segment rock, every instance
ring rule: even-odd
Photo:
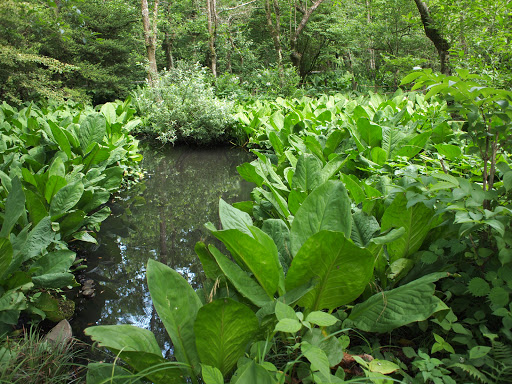
[[[45,340],[55,344],[67,344],[71,340],[73,336],[71,327],[68,321],[65,319],[59,322],[45,337]]]
[[[96,295],[93,288],[86,288],[82,289],[82,295],[86,296],[84,297],[89,297],[91,298],[95,296]]]

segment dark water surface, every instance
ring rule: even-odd
[[[249,200],[253,185],[242,180],[236,171],[236,166],[253,159],[251,154],[236,148],[193,149],[185,147],[160,148],[145,144],[141,145],[144,157],[142,164],[145,171],[145,178],[141,183],[119,195],[112,206],[112,215],[102,224],[97,244],[88,256],[86,277],[96,281],[96,296],[91,299],[80,299],[73,324],[75,334],[81,333],[88,325],[131,324],[154,331],[162,348],[168,349],[167,335],[153,308],[146,282],[145,267],[149,258],[165,263],[183,275],[195,289],[201,287],[204,280],[201,265],[194,251],[195,242],[202,240],[210,243],[214,241],[203,225],[210,220],[219,228],[218,203],[220,197],[229,202]]]

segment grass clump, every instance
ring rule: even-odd
[[[33,329],[24,332],[19,336],[4,340],[0,347],[0,384],[53,384],[78,383],[80,379],[82,368],[77,362],[80,353],[75,341],[67,343],[56,343],[48,341]]]

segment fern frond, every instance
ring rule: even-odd
[[[487,376],[482,372],[478,370],[475,366],[460,363],[456,363],[451,365],[447,368],[457,368],[463,371],[468,374],[471,378],[478,380],[481,383],[486,384],[490,384],[491,382]]]

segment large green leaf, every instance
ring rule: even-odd
[[[251,233],[248,227],[253,225],[251,217],[245,212],[233,207],[227,203],[223,199],[219,199],[219,215],[223,229],[237,229],[241,231],[250,235]]]
[[[427,131],[415,136],[410,140],[408,142],[401,145],[401,148],[396,151],[395,156],[404,156],[410,159],[420,152],[425,146],[433,131]]]
[[[52,273],[63,273],[69,271],[69,268],[73,265],[76,256],[75,252],[68,250],[59,250],[52,252],[48,253],[37,260],[31,267],[33,275],[35,276]]]
[[[358,329],[369,332],[387,332],[404,325],[417,321],[421,321],[426,319],[436,312],[448,308],[438,297],[434,295],[435,289],[435,281],[447,276],[446,272],[440,272],[431,274],[389,291],[380,292],[374,295],[362,303],[356,305],[352,310],[349,318]]]
[[[47,121],[50,127],[53,137],[57,143],[61,150],[65,152],[68,158],[68,159],[72,159],[71,147],[68,139],[66,135],[60,127],[50,120]]]
[[[11,182],[12,182],[11,189],[7,197],[5,204],[4,221],[0,233],[0,237],[7,237],[18,220],[25,212],[25,195],[20,181],[18,177],[14,177]]]
[[[53,196],[62,188],[67,185],[67,181],[66,181],[65,177],[57,175],[51,175],[46,183],[44,193],[45,199],[49,204],[52,200]]]
[[[377,232],[381,229],[375,217],[367,214],[361,210],[357,210],[352,216],[353,223],[352,224],[351,240],[359,247],[364,247],[371,241],[375,234]]]
[[[266,240],[261,242],[251,236],[236,229],[225,230],[221,231],[212,231],[213,235],[223,242],[237,262],[242,262],[253,274],[260,284],[271,298],[277,290],[280,281],[282,281],[282,269],[279,263],[277,248],[270,237],[258,228],[250,226],[250,231],[258,233],[262,240]]]
[[[309,154],[304,154],[299,157],[292,180],[292,188],[301,190],[309,194],[314,189],[322,183],[322,163],[316,156]]]
[[[255,183],[258,187],[261,187],[264,181],[264,179],[256,167],[256,166],[251,163],[245,163],[237,167],[237,170],[241,177],[245,180],[249,182]]]
[[[349,303],[357,298],[364,290],[372,275],[374,258],[368,250],[358,247],[345,237],[344,233],[323,230],[309,238],[304,244],[293,260],[286,277],[286,286],[287,292],[311,280],[318,282],[314,288],[299,300],[298,304],[309,310],[333,309]]]
[[[204,272],[207,278],[211,279],[213,281],[217,280],[220,277],[224,275],[217,262],[212,254],[208,249],[204,242],[197,242],[194,249],[200,260]]]
[[[79,180],[61,188],[53,197],[50,204],[50,216],[54,216],[62,214],[68,211],[76,205],[79,201],[84,191],[84,187],[83,182]]]
[[[214,257],[223,274],[228,278],[238,291],[242,295],[258,306],[261,307],[272,301],[269,296],[261,286],[235,263],[231,261],[216,248],[212,245],[209,245],[209,250]]]
[[[387,244],[387,248],[390,258],[390,263],[401,258],[406,258],[416,252],[420,247],[431,228],[431,220],[435,214],[423,204],[419,203],[407,209],[407,200],[404,193],[399,193],[395,198],[391,204],[386,210],[383,215],[381,223],[381,230],[385,231],[392,228],[398,228],[403,227],[405,230],[405,234],[392,242]]]
[[[109,191],[114,191],[118,189],[122,181],[123,176],[124,172],[123,168],[118,166],[114,166],[116,167],[111,167],[104,170],[103,173],[106,177],[100,182],[100,186],[104,188]]]
[[[95,326],[84,329],[84,333],[89,336],[95,341],[99,342],[99,346],[118,351],[141,351],[161,355],[161,350],[154,335],[151,331],[131,325],[102,325],[100,326]]]
[[[351,157],[344,154],[337,154],[328,161],[323,168],[321,173],[322,183],[334,177]]]
[[[78,139],[81,148],[84,155],[89,151],[95,143],[101,143],[106,133],[106,123],[105,119],[102,114],[92,114],[88,115],[80,125],[80,128],[78,134]]]
[[[194,330],[196,337],[196,344],[200,359],[202,364],[206,364],[218,368],[222,373],[224,377],[231,371],[236,364],[239,358],[244,354],[246,346],[253,338],[259,326],[258,320],[252,310],[243,304],[232,300],[228,298],[223,298],[215,301],[206,305],[199,309],[194,326]]]
[[[131,382],[126,379],[132,375],[132,373],[121,366],[117,364],[105,363],[89,363],[87,366],[86,384],[126,384]]]
[[[49,289],[57,289],[69,286],[73,286],[77,284],[72,273],[66,272],[64,273],[51,273],[33,277],[32,280],[36,288]]]
[[[13,252],[11,243],[10,242],[7,238],[0,238],[0,281],[10,264],[12,260],[12,256]]]
[[[87,328],[83,331],[95,341],[99,342],[99,346],[107,348],[116,354],[120,353],[120,357],[136,370],[141,371],[147,370],[145,376],[149,378],[152,382],[159,384],[176,383],[184,382],[183,373],[178,367],[172,366],[162,357],[161,351],[154,335],[151,331],[130,325],[108,325],[104,326],[96,326]],[[164,364],[170,367],[155,373],[156,365],[161,369]]]
[[[365,117],[362,117],[357,120],[357,131],[358,129],[360,139],[364,140],[367,146],[372,147],[379,145],[383,137],[383,133],[381,127],[371,122]]]
[[[274,384],[278,382],[271,376],[269,371],[259,364],[255,363],[252,359],[250,362],[242,366],[237,370],[230,383],[233,384]]]
[[[29,189],[25,190],[26,202],[26,206],[29,213],[29,220],[35,225],[43,218],[48,215],[48,210],[46,204],[46,202],[42,196],[33,192]]]
[[[341,232],[349,236],[351,232],[351,203],[344,185],[339,181],[332,180],[326,182],[317,188],[306,198],[297,212],[291,226],[291,231],[290,238],[292,255],[296,255],[299,250],[308,238],[322,230],[327,230]]]
[[[162,321],[173,343],[175,355],[178,361],[185,363],[192,367],[193,372],[198,373],[200,369],[199,362],[199,357],[196,350],[193,324],[195,320],[197,312],[201,306],[201,302],[196,293],[184,278],[177,272],[165,265],[150,259],[147,266],[147,276],[148,286],[154,306]]]
[[[262,230],[270,236],[271,236],[278,249],[279,260],[283,268],[284,272],[286,272],[292,260],[292,257],[290,251],[290,232],[288,227],[283,220],[279,219],[269,219],[264,221],[262,226]]]
[[[397,128],[386,127],[383,129],[382,142],[382,146],[381,144],[382,149],[386,152],[387,159],[391,159],[396,151],[400,149],[402,144],[406,141],[406,135]]]
[[[40,255],[49,245],[53,241],[55,237],[55,232],[52,231],[50,217],[47,216],[40,221],[29,233],[27,238],[24,242],[20,249],[21,260],[23,262]]]

